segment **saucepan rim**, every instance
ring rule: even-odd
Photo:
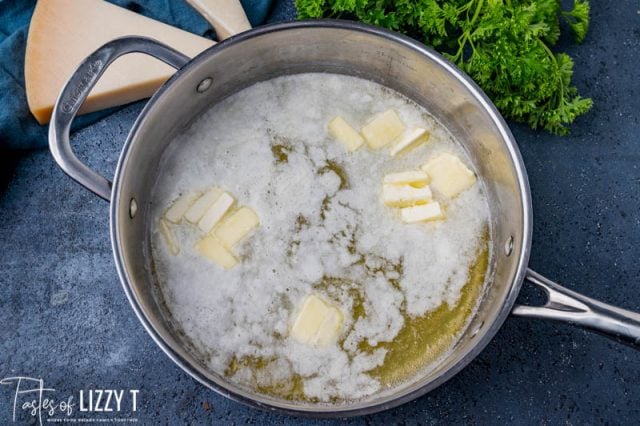
[[[144,107],[131,129],[123,148],[114,175],[110,211],[110,231],[114,258],[119,277],[126,295],[136,315],[155,342],[173,361],[188,374],[207,387],[228,398],[253,407],[293,415],[323,418],[356,416],[370,414],[396,407],[428,393],[452,377],[469,364],[493,338],[511,311],[525,276],[530,253],[532,226],[532,209],[530,191],[525,167],[515,140],[503,118],[484,92],[464,73],[435,51],[416,41],[400,34],[383,29],[351,21],[333,20],[310,20],[266,25],[232,37],[213,46],[196,57],[175,73],[153,96]],[[477,99],[496,126],[508,151],[517,179],[523,215],[520,250],[512,254],[518,256],[515,276],[500,309],[491,324],[483,328],[483,334],[458,361],[433,380],[416,389],[390,396],[381,402],[375,401],[370,405],[352,407],[348,405],[331,407],[312,405],[308,407],[280,404],[267,399],[261,400],[261,394],[241,391],[236,392],[200,373],[190,362],[175,351],[169,342],[165,341],[151,320],[147,317],[132,288],[132,280],[125,266],[119,233],[118,213],[121,208],[122,178],[128,163],[128,155],[143,122],[167,90],[191,68],[207,60],[209,56],[223,49],[227,49],[251,39],[274,33],[309,28],[340,29],[379,37],[413,50],[435,62],[465,86],[471,95]]]

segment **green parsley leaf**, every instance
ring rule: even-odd
[[[590,4],[585,0],[576,0],[574,3],[574,9],[570,11],[566,11],[562,12],[562,15],[569,25],[572,31],[575,40],[579,43],[583,42],[589,27]]]
[[[577,117],[586,113],[592,107],[592,101],[579,95],[577,90],[571,83],[573,72],[573,61],[565,53],[553,53],[550,49],[560,38],[560,18],[567,22],[577,42],[584,41],[589,25],[589,4],[587,0],[574,0],[573,10],[561,11],[560,0],[295,0],[300,19],[328,17],[354,19],[405,33],[435,48],[466,72],[480,85],[506,117],[515,121],[526,122],[533,128],[542,128],[557,134],[567,134],[568,127]]]

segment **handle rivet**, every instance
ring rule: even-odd
[[[202,80],[197,87],[197,91],[198,93],[202,93],[206,91],[211,87],[212,83],[212,78],[209,77]]]
[[[136,216],[138,209],[137,203],[135,199],[136,198],[131,198],[129,208],[129,214],[131,219],[132,219]]]
[[[510,236],[506,242],[504,247],[506,256],[510,256],[512,254],[513,248],[513,244],[514,240],[513,236]]]

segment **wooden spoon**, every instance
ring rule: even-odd
[[[251,29],[251,26],[243,9],[242,6],[238,0],[185,0],[195,9],[212,25],[215,30],[219,41],[223,40],[235,34]]]

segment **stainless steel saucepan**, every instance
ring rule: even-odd
[[[332,417],[368,414],[393,407],[425,394],[453,376],[469,363],[491,340],[508,315],[553,319],[571,323],[640,349],[640,315],[596,301],[562,287],[527,268],[531,244],[532,210],[528,180],[516,142],[495,106],[470,78],[435,52],[404,36],[380,29],[350,22],[323,20],[274,25],[252,30],[219,43],[192,60],[157,42],[142,38],[122,38],[106,44],[86,59],[65,86],[54,109],[49,134],[51,152],[62,169],[79,183],[111,203],[110,230],[117,269],[126,294],[139,319],[155,341],[176,364],[203,384],[223,395],[249,405],[293,414]],[[434,368],[395,388],[358,401],[333,406],[294,403],[262,395],[238,386],[210,371],[189,351],[188,346],[169,322],[149,266],[150,216],[150,196],[153,185],[162,170],[158,165],[163,153],[176,134],[182,131],[197,116],[224,98],[254,83],[279,76],[306,72],[331,72],[360,77],[380,83],[405,95],[425,107],[451,131],[464,146],[487,190],[491,213],[492,252],[488,283],[477,312],[450,354]],[[80,162],[73,153],[69,138],[70,124],[87,95],[105,70],[116,58],[132,52],[140,52],[153,56],[179,70],[159,89],[138,117],[124,145],[112,183]],[[549,298],[544,306],[514,306],[514,302],[524,280],[541,287]]]

